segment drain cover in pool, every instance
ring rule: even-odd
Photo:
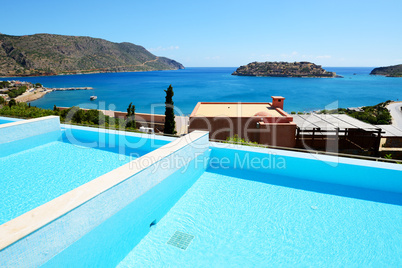
[[[168,244],[174,246],[183,250],[186,250],[189,245],[195,236],[178,231],[176,231],[172,237],[171,237],[167,243]]]

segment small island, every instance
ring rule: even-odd
[[[371,72],[370,75],[380,75],[388,77],[402,77],[402,64],[398,64],[400,65],[395,65],[391,66],[374,68]]]
[[[327,77],[331,78],[336,77],[342,77],[333,72],[329,72],[325,70],[319,65],[313,63],[307,62],[295,62],[291,63],[287,62],[253,62],[243,66],[239,67],[232,75],[245,76],[252,76],[275,77]]]

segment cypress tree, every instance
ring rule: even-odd
[[[175,127],[175,123],[174,106],[173,97],[174,93],[173,91],[173,87],[170,85],[167,90],[163,90],[166,92],[165,111],[165,118],[164,133],[167,134],[176,134]]]
[[[132,105],[132,102],[131,102],[128,107],[127,110],[127,115],[126,127],[136,128],[135,113],[135,105]]]

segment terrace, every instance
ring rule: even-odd
[[[0,118],[0,154],[2,194],[7,194],[0,209],[0,215],[6,215],[0,227],[0,267],[49,266],[121,267],[144,266],[207,266],[232,265],[263,266],[267,265],[304,266],[341,264],[347,266],[401,266],[402,260],[399,253],[402,249],[402,180],[402,165],[265,148],[258,148],[209,142],[208,132],[199,131],[177,138],[65,125],[60,125],[57,117],[52,116],[33,120],[17,120]],[[41,162],[47,163],[35,171],[35,165]],[[58,166],[67,168],[52,172]]]

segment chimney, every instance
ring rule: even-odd
[[[272,98],[272,107],[277,108],[279,108],[283,110],[284,99],[286,98],[279,96],[271,96]]]

